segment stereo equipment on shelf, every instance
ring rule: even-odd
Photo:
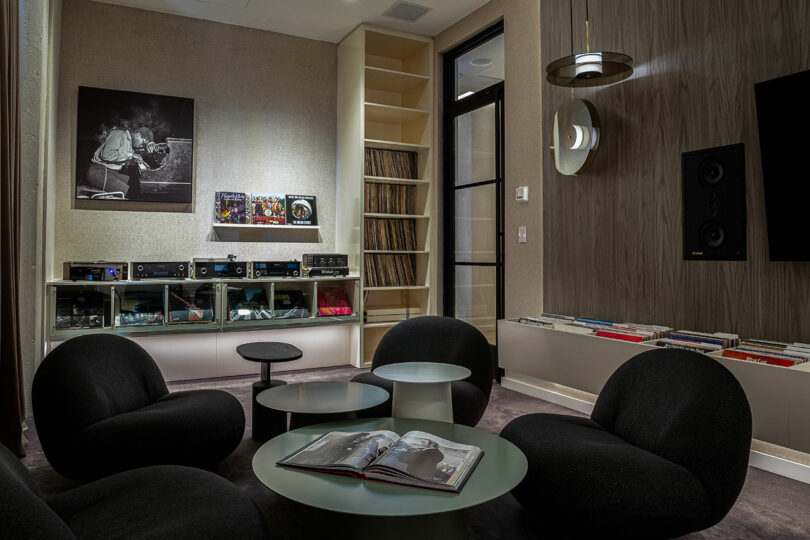
[[[188,261],[180,262],[132,262],[132,280],[153,279],[184,279],[190,276]]]
[[[108,262],[104,261],[80,262],[71,261],[63,263],[63,279],[75,281],[115,281],[128,279],[128,263],[124,262]]]
[[[204,259],[194,259],[194,279],[233,278],[246,278],[248,265],[247,261],[235,261],[229,258],[221,259]]]
[[[251,264],[253,278],[268,277],[301,277],[301,261],[253,261]]]
[[[746,218],[745,157],[743,143],[727,146],[682,153],[683,185],[683,259],[688,260],[746,260]]]
[[[303,266],[308,268],[331,267],[348,267],[348,254],[303,254]]]
[[[309,277],[337,276],[349,276],[349,269],[346,265],[341,267],[326,267],[310,268],[308,273]]]

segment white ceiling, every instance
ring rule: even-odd
[[[459,57],[456,61],[456,67],[457,83],[456,94],[460,95],[469,91],[474,92],[488,87],[505,79],[504,50],[504,35],[500,34]]]
[[[433,9],[414,23],[382,16],[397,0],[95,0],[101,2],[162,12],[283,33],[313,39],[338,43],[359,24],[364,22],[389,28],[430,36],[434,36],[465,16],[488,2],[490,0],[406,0]]]

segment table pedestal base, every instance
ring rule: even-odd
[[[265,442],[274,437],[287,431],[287,413],[283,411],[279,411],[267,408],[257,403],[256,398],[259,393],[269,388],[278,386],[287,385],[286,381],[276,379],[271,381],[267,380],[262,380],[254,382],[252,386],[252,437],[255,442]]]
[[[342,420],[350,420],[357,419],[357,412],[344,412],[340,413],[319,414],[305,413],[290,413],[290,424],[289,429],[291,430],[311,425]]]
[[[422,538],[440,538],[444,540],[464,539],[468,538],[463,509],[450,512],[412,516],[369,516],[332,512],[328,513],[335,518],[335,522],[330,521],[330,531],[343,531],[354,540],[379,540],[383,537],[387,540],[412,540]]]
[[[413,383],[394,381],[392,405],[392,416],[396,418],[407,418],[453,422],[451,384],[447,382],[435,383]]]

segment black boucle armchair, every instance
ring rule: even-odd
[[[165,464],[210,467],[229,455],[242,440],[246,420],[241,404],[232,394],[218,390],[196,390],[169,393],[161,373],[151,356],[134,341],[115,335],[93,334],[73,338],[59,345],[43,360],[34,377],[32,395],[34,419],[45,456],[56,471],[68,477],[85,480],[143,466]]]

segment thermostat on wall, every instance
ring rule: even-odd
[[[516,189],[515,194],[516,200],[524,202],[528,201],[528,186],[521,186]]]

